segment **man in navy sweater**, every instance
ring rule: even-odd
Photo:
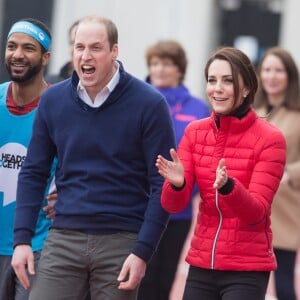
[[[116,60],[118,55],[118,35],[116,26],[111,20],[95,16],[82,18],[76,32],[73,61],[75,70],[71,78],[50,87],[42,96],[34,124],[33,133],[26,160],[20,173],[17,192],[16,219],[14,229],[14,252],[12,264],[18,277],[25,288],[30,287],[26,272],[26,265],[30,274],[34,274],[32,251],[30,245],[43,193],[53,158],[58,157],[57,169],[55,174],[58,199],[55,205],[56,214],[42,253],[36,277],[31,292],[31,300],[50,300],[83,299],[90,287],[92,299],[136,300],[137,289],[141,279],[144,275],[147,263],[154,253],[168,221],[168,214],[161,208],[160,197],[163,180],[156,170],[155,162],[158,154],[169,157],[169,149],[175,146],[174,133],[168,107],[164,97],[149,85],[135,78],[126,72],[120,62]]]

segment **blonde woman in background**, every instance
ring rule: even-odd
[[[276,293],[279,300],[295,300],[296,296],[294,282],[294,273],[297,251],[300,246],[300,122],[300,100],[299,73],[295,62],[292,57],[286,50],[279,47],[274,47],[267,50],[260,62],[258,69],[259,86],[255,101],[258,115],[265,118],[279,128],[284,135],[287,143],[287,156],[285,171],[272,206],[271,223],[274,236],[273,243],[275,254],[277,259],[278,267],[275,273],[275,283]]]

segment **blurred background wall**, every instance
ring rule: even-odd
[[[47,70],[47,74],[56,74],[64,63],[69,60],[68,39],[68,28],[76,20],[86,15],[94,14],[101,15],[111,18],[116,24],[119,30],[119,58],[130,73],[142,79],[146,78],[147,70],[144,55],[146,47],[160,39],[170,38],[175,39],[182,43],[188,53],[189,65],[185,83],[196,96],[204,97],[204,83],[203,68],[210,53],[219,46],[228,45],[237,47],[245,51],[255,64],[266,49],[271,46],[280,45],[289,50],[299,64],[300,61],[300,41],[298,31],[300,20],[298,13],[300,9],[300,0],[294,0],[134,0],[49,0],[45,1],[37,0],[0,0],[0,78],[1,82],[8,79],[4,63],[4,50],[6,38],[9,28],[16,20],[25,17],[31,17],[38,18],[48,25],[52,34],[52,56],[50,64]]]

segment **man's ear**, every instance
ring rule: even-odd
[[[45,52],[42,57],[42,62],[43,66],[44,66],[48,65],[50,58],[51,55],[50,52]]]

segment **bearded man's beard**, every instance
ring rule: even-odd
[[[26,72],[26,73],[18,75],[19,74],[13,74],[10,64],[6,63],[6,68],[9,74],[11,80],[18,83],[22,83],[26,82],[30,80],[38,74],[41,70],[43,66],[42,61],[42,57],[39,62],[34,65],[29,64],[29,68]]]

